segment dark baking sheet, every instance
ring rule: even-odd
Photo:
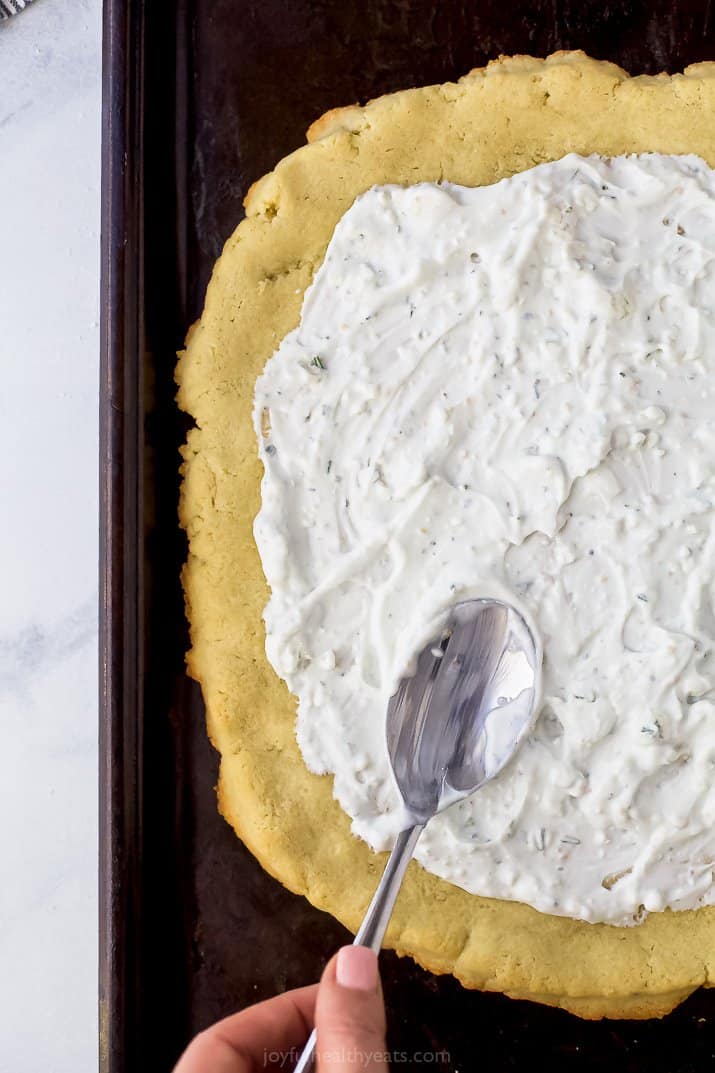
[[[105,0],[103,163],[101,478],[102,577],[101,582],[101,1066],[104,1073],[167,1073],[190,1036],[213,1020],[261,997],[316,979],[326,958],[348,935],[338,924],[268,878],[217,814],[214,793],[218,761],[205,736],[200,691],[185,677],[183,659],[187,641],[178,577],[186,546],[176,524],[178,446],[186,427],[173,405],[173,357],[189,324],[198,316],[212,264],[242,213],[241,200],[250,183],[303,141],[305,127],[328,108],[408,86],[451,79],[501,53],[546,54],[557,48],[580,47],[634,71],[672,70],[715,55],[715,35],[710,2],[567,0],[425,2],[421,0],[175,0]],[[699,992],[663,1022],[586,1024],[564,1013],[498,996],[466,992],[451,978],[438,979],[386,953],[382,960],[392,1046],[397,1052],[444,1051],[450,1055],[430,1064],[440,1070],[638,1071],[642,1073],[702,1073],[714,1058],[715,993]]]

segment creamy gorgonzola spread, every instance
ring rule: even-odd
[[[310,769],[335,774],[335,793],[358,835],[375,848],[387,848],[404,818],[390,772],[383,730],[387,701],[429,623],[457,599],[500,594],[525,612],[544,646],[543,694],[539,720],[519,754],[495,782],[430,822],[415,853],[424,868],[476,894],[519,900],[546,912],[618,924],[638,922],[647,912],[715,902],[715,616],[715,176],[700,159],[647,155],[609,160],[569,156],[484,188],[426,184],[373,188],[358,199],[338,224],[322,265],[305,296],[300,326],[284,339],[256,385],[255,421],[265,473],[255,535],[272,594],[265,612],[267,657],[298,699],[297,739]]]

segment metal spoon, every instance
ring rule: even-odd
[[[418,839],[428,821],[446,807],[464,799],[493,779],[512,757],[534,721],[540,681],[541,651],[524,619],[512,606],[497,600],[475,599],[453,605],[440,636],[432,639],[419,654],[414,675],[402,679],[387,708],[387,743],[392,769],[406,809],[408,824],[398,835],[379,884],[353,943],[379,951],[408,864]],[[312,1068],[317,1036],[313,1030],[294,1072],[305,1073]]]

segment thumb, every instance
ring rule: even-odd
[[[385,1033],[386,1029],[384,1005],[378,971],[377,956],[370,948],[359,946],[347,946],[342,948],[326,967],[320,983],[315,1012],[315,1024],[317,1032],[317,1073],[386,1073],[389,1068],[386,1051]]]

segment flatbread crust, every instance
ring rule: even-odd
[[[210,738],[221,754],[218,796],[221,812],[268,872],[355,931],[372,894],[385,860],[351,834],[349,820],[332,796],[332,777],[311,775],[301,758],[294,735],[295,700],[265,660],[262,611],[269,595],[251,530],[259,506],[261,473],[250,415],[255,379],[283,336],[298,324],[303,294],[322,258],[336,223],[358,195],[374,184],[445,180],[470,186],[485,184],[570,152],[612,155],[636,152],[697,153],[715,167],[715,63],[696,64],[680,75],[632,78],[613,64],[594,61],[580,52],[561,53],[543,60],[520,56],[500,59],[452,84],[408,90],[327,113],[308,130],[308,145],[291,154],[251,188],[245,201],[247,216],[227,242],[209,285],[203,316],[190,333],[178,365],[179,404],[197,420],[185,446],[180,519],[190,538],[190,554],[182,576],[193,647],[187,658],[190,673],[202,683]],[[715,908],[652,915],[638,928],[616,928],[542,914],[525,905],[473,896],[430,874],[412,862],[385,943],[436,973],[453,973],[466,987],[497,991],[564,1008],[584,1018],[661,1016],[715,975]]]

